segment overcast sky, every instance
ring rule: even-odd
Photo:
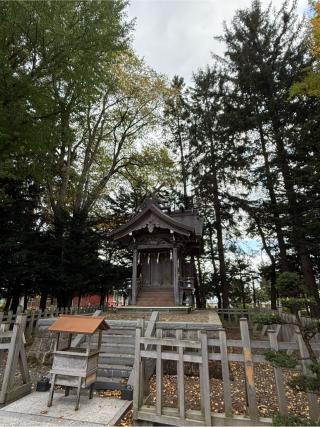
[[[209,63],[211,59],[210,52],[221,54],[223,46],[212,37],[221,34],[223,21],[230,22],[236,10],[250,6],[251,0],[132,0],[128,10],[129,19],[136,18],[136,25],[134,35],[134,47],[138,55],[145,58],[146,63],[152,67],[158,72],[166,74],[171,78],[176,74],[184,77],[186,81],[190,84],[193,72]],[[302,15],[307,8],[308,0],[298,0],[299,13]],[[273,0],[273,5],[278,9],[284,0]],[[263,5],[269,4],[271,0],[262,0]]]

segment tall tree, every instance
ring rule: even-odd
[[[273,14],[269,8],[263,11],[259,2],[254,0],[250,9],[238,11],[230,27],[226,27],[222,39],[226,44],[225,58],[230,79],[239,95],[237,105],[249,117],[245,122],[246,140],[249,131],[249,142],[254,142],[252,132],[258,133],[261,146],[261,154],[264,159],[265,180],[263,182],[269,192],[278,240],[283,268],[288,268],[284,251],[279,232],[284,227],[279,227],[280,218],[290,230],[289,237],[299,257],[304,280],[310,294],[315,298],[320,310],[320,300],[311,258],[309,242],[305,232],[305,211],[299,204],[299,192],[297,188],[298,170],[293,159],[292,154],[302,142],[303,111],[310,108],[310,103],[305,100],[289,100],[290,88],[301,72],[310,62],[303,34],[302,23],[298,21],[294,4],[290,7],[286,2],[279,12]],[[279,211],[279,205],[276,194],[274,199],[271,189],[277,191],[282,205],[287,204],[286,208]],[[303,182],[298,186],[303,189]],[[270,166],[269,173],[266,165]],[[285,200],[281,197],[284,192]]]
[[[182,185],[182,201],[186,209],[189,208],[188,185],[190,178],[190,169],[188,159],[190,148],[189,126],[188,122],[189,112],[189,108],[187,95],[185,92],[185,84],[182,77],[174,76],[172,81],[170,94],[167,98],[164,112],[165,118],[165,139],[166,143],[177,156],[180,172],[180,181]]]
[[[213,207],[214,213],[214,227],[216,232],[217,244],[217,250],[219,261],[219,274],[221,286],[222,298],[222,304],[224,308],[228,308],[229,302],[229,293],[226,272],[224,237],[224,218],[223,197],[225,189],[224,184],[229,164],[230,148],[227,141],[223,137],[223,131],[220,118],[222,114],[222,100],[224,95],[223,86],[223,79],[217,69],[210,69],[208,68],[194,76],[195,85],[191,93],[191,120],[192,124],[190,129],[191,137],[191,143],[193,147],[190,157],[193,164],[193,175],[195,192],[200,199],[204,199]]]

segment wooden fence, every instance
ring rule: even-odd
[[[26,315],[18,315],[12,330],[2,331],[0,333],[0,359],[2,363],[3,356],[6,357],[5,365],[0,394],[0,403],[4,404],[17,399],[31,392],[31,382],[27,363],[27,359],[24,346],[23,330],[25,329]],[[18,367],[20,370],[21,379],[20,384],[16,383],[17,379],[16,375],[17,371]],[[7,355],[3,355],[6,351]]]
[[[272,349],[276,350],[281,349],[298,352],[301,360],[301,368],[303,372],[308,372],[308,353],[300,334],[296,330],[296,342],[278,342],[275,330],[268,330],[268,341],[250,340],[248,322],[246,318],[240,318],[240,324],[241,340],[227,339],[225,329],[219,328],[217,338],[209,338],[206,330],[199,331],[197,339],[186,339],[184,329],[175,330],[175,338],[164,337],[164,331],[159,322],[156,323],[156,337],[144,337],[143,328],[138,327],[136,331],[133,417],[136,424],[147,422],[172,425],[197,425],[201,426],[220,425],[271,425],[272,419],[259,417],[254,376],[254,364],[259,363],[268,363],[263,354],[263,350]],[[233,415],[233,410],[229,366],[229,362],[242,362],[244,366],[245,378],[245,390],[247,401],[247,412],[246,416]],[[225,410],[224,414],[211,412],[211,404],[209,374],[209,361],[220,361],[222,370],[224,404]],[[184,369],[186,361],[199,365],[200,403],[198,410],[186,409],[185,382],[185,374]],[[164,384],[163,379],[163,363],[166,360],[176,361],[177,365],[177,408],[165,407],[163,403]],[[288,404],[282,369],[273,368],[279,413],[283,415],[288,415]],[[149,358],[155,360],[156,368],[156,397],[155,404],[151,404],[149,392],[144,376],[144,365]],[[316,396],[311,393],[307,395],[311,419],[318,419],[320,412]],[[320,351],[320,345],[317,343],[312,345],[316,351]],[[240,352],[233,352],[237,348]]]
[[[268,325],[261,326],[254,323],[254,316],[259,313],[276,313],[286,322],[280,325],[272,325],[276,330],[278,339],[286,342],[295,340],[296,320],[295,316],[293,314],[278,310],[255,308],[244,309],[240,308],[233,308],[229,309],[216,309],[224,326],[231,327],[238,327],[240,318],[244,317],[248,319],[249,325],[255,333],[259,333],[262,339],[265,336],[269,327]],[[300,316],[300,320],[304,326],[313,319],[310,317]],[[320,334],[317,334],[312,341],[320,341]]]
[[[218,309],[216,310],[220,317],[221,321],[225,324],[229,326],[238,326],[240,318],[247,318],[250,325],[253,323],[253,317],[258,313],[267,313],[274,312],[278,313],[279,312],[268,309],[260,308],[252,308],[246,309],[240,308]]]
[[[24,327],[25,328],[24,332],[26,337],[32,336],[37,326],[37,322],[41,319],[57,317],[61,314],[88,314],[93,313],[97,309],[93,306],[80,308],[76,307],[72,307],[59,309],[32,310],[27,310],[23,313],[18,311],[16,315],[12,313],[14,312],[10,311],[8,313],[0,312],[0,331],[4,332],[12,329],[19,315],[23,314],[25,318]]]

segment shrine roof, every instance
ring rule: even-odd
[[[170,215],[162,211],[158,205],[152,200],[148,200],[141,211],[134,216],[126,223],[109,233],[109,237],[113,237],[114,241],[125,237],[135,230],[140,230],[145,228],[149,229],[149,232],[152,232],[154,228],[159,228],[171,230],[176,233],[188,236],[194,235],[198,237],[202,235],[203,220],[194,213],[190,211],[178,212],[174,212]]]
[[[91,317],[83,315],[60,315],[55,321],[48,329],[51,332],[64,332],[82,334],[94,334],[98,329],[105,330],[110,329],[105,320],[104,316],[97,316]]]

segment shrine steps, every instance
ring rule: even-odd
[[[140,313],[143,314],[150,313],[154,311],[162,312],[167,313],[171,312],[180,313],[189,313],[192,311],[192,307],[188,306],[167,306],[163,307],[147,306],[120,306],[122,307],[117,307],[117,311],[120,312]]]
[[[97,379],[95,386],[95,390],[126,390],[128,379],[133,368],[135,347],[134,345],[135,339],[135,326],[126,326],[124,321],[122,325],[123,326],[111,325],[111,329],[103,332],[102,337],[101,349],[98,366]],[[91,342],[93,347],[96,345],[97,337],[93,337]]]
[[[139,307],[174,307],[175,305],[174,300],[174,296],[172,287],[153,287],[144,287],[140,289],[137,299],[136,306]]]

